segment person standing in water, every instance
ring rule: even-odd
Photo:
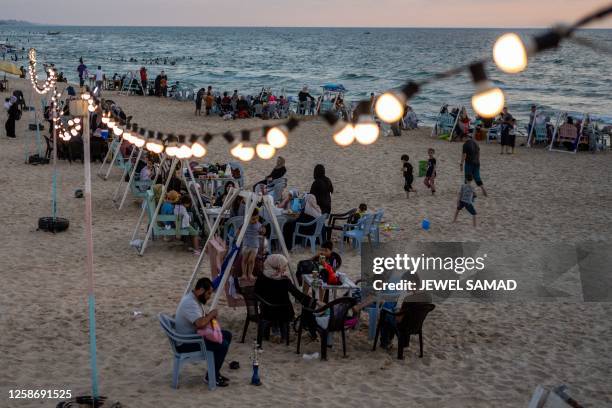
[[[79,77],[79,83],[80,87],[84,87],[85,78],[87,74],[87,67],[84,63],[82,57],[79,60],[79,64],[77,68],[78,73]]]

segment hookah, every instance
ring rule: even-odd
[[[263,384],[262,383],[259,374],[259,369],[260,361],[259,356],[262,351],[258,346],[257,341],[254,341],[253,346],[252,360],[252,364],[253,372],[251,380],[251,385],[259,386]]]

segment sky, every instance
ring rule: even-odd
[[[560,22],[570,22],[593,10],[611,4],[612,0],[236,0],[110,0],[94,1],[72,0],[0,0],[0,19],[15,19],[47,24],[72,25],[171,26],[244,26],[319,27],[541,27]],[[612,29],[612,17],[592,27]]]

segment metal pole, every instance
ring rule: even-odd
[[[85,228],[86,250],[86,270],[88,278],[88,300],[90,347],[92,394],[94,400],[98,398],[97,358],[96,345],[95,297],[94,288],[93,244],[92,215],[91,178],[90,143],[89,114],[87,109],[88,105],[85,100],[78,100],[73,103],[75,109],[71,109],[72,112],[83,117],[83,148],[85,188],[84,194],[85,204]]]
[[[134,179],[138,163],[139,163],[144,149],[140,148],[137,156],[136,161],[134,164],[128,181],[122,198],[119,206],[118,209],[121,210],[123,206],[127,196],[130,187],[134,181]]]
[[[220,221],[224,213],[234,201],[237,197],[240,191],[239,189],[231,188],[221,208],[220,212],[213,225],[208,235],[208,237],[205,243],[202,247],[202,250],[195,265],[191,276],[185,290],[185,294],[189,292],[192,284],[195,279],[195,277],[204,257],[206,248],[208,244],[212,238],[215,234],[220,224]]]
[[[270,215],[271,222],[272,220],[272,225],[277,235],[283,254],[288,260],[288,268],[294,285],[299,286],[297,279],[293,270],[291,266],[290,255],[285,243],[284,236],[279,224],[276,216],[273,210],[274,205],[273,204],[272,197],[268,195],[263,197],[264,206]]]
[[[242,227],[238,236],[236,239],[235,244],[239,249],[240,247],[245,235],[248,223],[257,204],[261,197],[260,195],[255,196],[255,193],[250,193],[252,198],[251,202],[249,202],[246,209]],[[236,251],[227,264],[225,269],[221,271],[222,275],[221,281],[213,296],[212,302],[209,307],[209,312],[216,307],[222,292],[224,292],[224,288],[229,277],[231,268],[237,255]]]
[[[52,192],[52,213],[53,219],[55,222],[57,211],[57,136],[56,121],[59,120],[58,113],[58,101],[56,98],[55,102],[52,102],[52,125],[53,148],[53,169]],[[54,89],[54,95],[55,93],[55,88]]]
[[[113,152],[113,143],[111,142],[103,161],[98,170],[97,173],[98,176],[101,176],[104,166],[109,158],[112,156]],[[117,139],[113,139],[115,140],[118,142],[120,141]],[[112,162],[108,164],[112,166]]]
[[[197,194],[197,187],[196,188],[196,193],[200,207],[201,208],[209,230],[210,232],[211,226],[210,221],[208,216],[206,212],[206,208],[203,202],[200,194]],[[195,186],[196,185],[197,185],[195,179],[193,172],[190,166],[187,163],[187,168],[191,179]]]
[[[173,159],[171,167],[166,181],[162,188],[161,194],[155,210],[151,220],[150,221],[145,238],[142,244],[139,254],[141,256],[143,255],[146,248],[147,243],[150,238],[158,215],[162,204],[164,200],[169,183],[177,165],[178,160],[175,156]]]
[[[531,147],[532,134],[533,134],[535,126],[537,114],[538,112],[536,107],[536,111],[535,109],[534,114],[533,120],[531,123],[530,131],[528,137],[527,143],[527,147]]]
[[[144,200],[142,204],[141,213],[138,220],[137,224],[133,232],[130,242],[135,240],[146,211],[146,200]],[[151,189],[154,186],[161,173],[161,167],[163,164],[166,158],[165,154],[162,158],[159,166],[160,168],[156,173],[155,177],[151,185]]]
[[[118,137],[118,141],[112,160],[109,164],[109,166],[106,173],[104,177],[103,176],[104,180],[107,180],[114,165],[118,155],[119,154],[122,141],[122,137]]]
[[[136,148],[135,147],[131,150],[129,158],[124,163],[124,169],[121,177],[119,181],[116,189],[114,193],[112,198],[113,202],[116,201],[117,198],[121,188],[121,184],[122,184],[124,179],[128,172],[130,170],[128,166],[131,165],[133,156]]]

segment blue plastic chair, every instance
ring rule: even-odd
[[[207,361],[208,379],[216,379],[214,355],[211,351],[207,351],[205,342],[202,336],[195,334],[191,335],[187,335],[176,333],[175,328],[175,322],[173,318],[165,314],[161,313],[158,315],[160,324],[170,343],[174,356],[172,386],[174,389],[178,388],[180,368],[185,363],[192,362]],[[200,345],[200,351],[181,353],[177,351],[177,343],[186,344],[196,344]],[[209,390],[213,391],[216,387],[215,380],[210,380],[208,383]]]
[[[374,214],[367,214],[362,216],[356,224],[344,224],[341,242],[341,254],[344,250],[344,244],[345,238],[352,240],[352,246],[357,249],[360,254],[362,243],[367,237],[371,245],[371,241],[370,234],[372,225],[374,218]]]
[[[295,247],[296,243],[296,238],[300,238],[310,243],[312,253],[315,254],[316,250],[316,244],[318,239],[321,243],[323,238],[322,235],[325,224],[328,217],[328,214],[324,214],[307,223],[296,223],[292,241],[292,247]],[[304,228],[309,227],[315,225],[315,231],[310,235],[305,234],[300,232],[300,228]]]
[[[384,213],[384,209],[380,209],[375,212],[373,220],[370,229],[370,237],[373,242],[377,245],[381,244],[380,243],[380,224],[381,224]]]

